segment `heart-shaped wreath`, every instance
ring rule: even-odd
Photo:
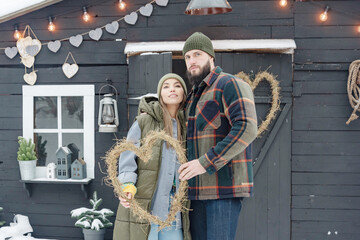
[[[261,81],[265,80],[269,82],[272,94],[272,100],[271,107],[264,121],[262,121],[262,122],[258,128],[258,138],[265,131],[266,131],[269,125],[276,115],[276,113],[280,108],[280,90],[279,83],[274,75],[266,71],[261,72],[257,73],[253,81],[250,78],[246,73],[242,72],[240,72],[234,76],[241,78],[246,81],[250,86],[253,91],[258,85]]]
[[[105,160],[108,175],[105,179],[106,184],[114,188],[115,196],[119,196],[126,199],[126,195],[121,188],[122,184],[118,178],[118,160],[121,153],[128,150],[134,152],[138,158],[146,163],[149,161],[152,155],[152,147],[156,141],[163,140],[173,147],[176,152],[178,159],[181,164],[187,162],[185,150],[177,140],[167,134],[163,131],[158,132],[154,131],[150,131],[142,141],[141,147],[139,148],[135,146],[133,142],[127,141],[126,139],[118,140],[114,146],[106,153]],[[185,203],[187,200],[187,191],[188,185],[187,181],[181,181],[178,191],[173,198],[171,202],[171,205],[167,219],[164,221],[160,220],[158,217],[151,214],[146,210],[141,207],[135,198],[129,200],[130,204],[130,211],[141,220],[145,220],[150,223],[154,223],[159,225],[159,230],[170,226],[175,221],[176,213],[182,210],[186,210]]]

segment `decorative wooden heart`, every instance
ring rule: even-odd
[[[136,12],[132,12],[131,14],[125,16],[124,21],[125,19],[125,22],[131,25],[134,25],[136,22],[138,18],[138,16]]]
[[[71,36],[69,40],[70,44],[71,44],[76,47],[79,47],[81,44],[83,40],[83,39],[82,35],[79,35],[79,34],[75,36]]]
[[[12,59],[17,55],[18,51],[16,47],[11,47],[13,48],[7,47],[5,50],[5,55],[11,59]]]
[[[151,3],[149,3],[139,9],[140,14],[142,14],[142,15],[147,17],[151,16],[152,10],[153,12],[153,7]]]
[[[275,76],[272,74],[266,71],[262,72],[260,72],[256,74],[255,79],[251,82],[249,75],[245,74],[244,72],[240,72],[234,76],[241,78],[246,81],[250,86],[253,91],[258,85],[258,84],[264,80],[269,82],[271,88],[272,94],[272,101],[270,110],[267,115],[265,119],[260,125],[258,128],[258,138],[262,133],[267,130],[267,128],[271,122],[276,116],[276,112],[280,109],[280,92],[279,81],[277,81]]]
[[[28,68],[32,67],[34,63],[35,59],[35,57],[31,56],[27,56],[29,57],[21,57],[21,62]]]
[[[31,56],[36,56],[39,51],[39,49],[37,45],[31,45],[26,47],[26,52]]]
[[[156,4],[160,6],[167,6],[168,2],[168,0],[156,0]]]
[[[92,30],[89,32],[89,37],[92,38],[92,39],[97,41],[101,38],[102,34],[103,33],[101,28],[96,28],[98,29]]]
[[[112,34],[116,34],[116,31],[117,33],[119,27],[119,23],[117,21],[113,21],[113,22],[106,25],[105,27],[106,31]]]
[[[35,56],[40,52],[41,48],[41,42],[37,39],[33,39],[29,36],[24,39],[28,39],[21,42],[20,43],[21,52],[19,49],[19,47],[17,44],[19,52],[21,56],[26,57],[31,56]]]
[[[73,64],[65,63],[62,65],[62,69],[67,78],[69,78],[69,79],[73,77],[77,72],[79,68],[77,64],[75,63]]]
[[[30,85],[34,85],[37,79],[37,73],[36,75],[35,71],[30,72],[32,73],[26,74],[28,73],[24,74],[23,78],[24,80],[24,81]]]
[[[152,131],[147,134],[147,137],[142,140],[142,146],[139,148],[135,146],[133,142],[127,141],[123,139],[118,141],[106,154],[105,160],[108,174],[105,181],[107,185],[115,187],[114,188],[115,195],[123,198],[127,198],[121,187],[122,183],[118,180],[118,170],[117,163],[121,153],[128,150],[134,152],[142,161],[147,162],[149,161],[152,155],[153,144],[159,140],[164,140],[172,146],[176,152],[178,159],[181,164],[186,162],[185,150],[177,140],[167,134],[163,131],[159,132]],[[165,221],[161,221],[158,217],[151,214],[140,206],[138,202],[134,198],[130,200],[130,211],[136,216],[140,218],[159,225],[159,230],[164,228],[170,226],[175,219],[176,213],[186,208],[182,205],[188,200],[186,194],[188,185],[186,181],[181,181],[180,184],[179,189],[172,200],[171,205],[167,219]]]
[[[32,45],[32,38],[29,36],[28,36],[24,38],[21,38],[17,41],[16,46],[20,55],[20,56],[24,57],[28,57],[29,56],[26,51],[26,47]]]
[[[54,41],[50,41],[48,44],[48,49],[53,52],[55,53],[59,50],[61,46],[61,42],[58,40]]]

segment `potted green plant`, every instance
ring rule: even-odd
[[[35,144],[33,143],[31,138],[28,140],[20,136],[18,137],[19,149],[17,153],[17,159],[19,163],[20,168],[21,178],[23,180],[30,180],[35,178],[35,177],[37,158],[35,151]]]
[[[88,200],[92,206],[91,209],[84,207],[78,208],[71,211],[71,217],[78,219],[74,225],[83,229],[84,239],[87,240],[100,240],[104,239],[105,232],[105,228],[110,227],[114,225],[106,218],[114,215],[114,212],[109,209],[104,208],[98,211],[98,208],[102,202],[102,198],[98,199],[96,190],[93,194],[93,199]]]

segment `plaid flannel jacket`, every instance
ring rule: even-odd
[[[251,142],[257,137],[257,119],[254,100],[253,93],[249,85],[244,81],[229,74],[222,72],[221,67],[216,67],[199,85],[197,88],[193,88],[187,98],[186,106],[187,126],[187,150],[188,160],[198,159],[207,172],[189,180],[189,190],[188,195],[190,200],[202,200],[241,197],[248,197],[252,195],[253,185],[253,172],[251,152]]]

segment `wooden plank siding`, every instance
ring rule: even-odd
[[[358,23],[354,17],[360,9],[360,1],[324,1],[320,2],[295,2],[294,9],[295,39],[297,46],[294,58],[295,69],[294,74],[294,84],[298,84],[301,89],[301,96],[294,98],[292,148],[292,240],[317,239],[345,239],[350,240],[359,238],[360,217],[359,213],[360,153],[358,149],[360,121],[353,121],[348,127],[345,123],[353,110],[348,103],[346,86],[347,82],[349,64],[360,57],[360,45],[359,36],[355,28]],[[327,4],[333,9],[327,22],[321,24],[317,19],[319,14]]]
[[[285,154],[291,153],[291,194],[292,200],[291,223],[284,223],[282,219],[272,219],[277,225],[291,225],[291,240],[334,239],[356,240],[360,233],[360,171],[359,148],[360,120],[353,121],[348,127],[345,123],[352,111],[347,99],[346,85],[349,64],[360,57],[360,39],[355,27],[359,22],[360,0],[336,1],[289,1],[289,6],[281,10],[278,6],[278,0],[253,1],[249,0],[228,0],[234,9],[230,14],[209,16],[187,16],[183,14],[189,0],[170,0],[167,7],[160,7],[153,3],[154,9],[151,17],[139,16],[137,23],[133,26],[121,21],[119,32],[113,36],[104,30],[100,42],[93,41],[86,34],[81,46],[77,48],[64,41],[58,53],[54,54],[44,45],[35,62],[38,77],[37,84],[94,84],[96,94],[109,77],[119,91],[118,106],[121,123],[115,137],[120,138],[125,136],[128,128],[129,66],[123,50],[127,42],[158,41],[183,41],[194,31],[201,31],[213,39],[295,39],[297,46],[293,58],[294,70],[292,79],[298,95],[293,98],[291,147]],[[34,184],[32,198],[28,197],[19,180],[20,174],[16,160],[17,138],[22,132],[22,91],[24,68],[18,56],[11,60],[0,50],[0,162],[0,206],[5,209],[0,218],[8,223],[12,221],[13,215],[19,213],[29,216],[36,237],[66,240],[83,239],[82,231],[74,225],[75,220],[70,218],[70,210],[84,205],[90,206],[80,190],[80,186],[45,184]],[[65,0],[59,3],[0,24],[0,48],[16,45],[13,39],[14,24],[18,24],[21,31],[28,23],[42,42],[65,38],[94,29],[116,20],[146,4],[147,0],[127,0],[128,8],[123,12],[119,11],[113,0],[89,0],[77,1]],[[96,148],[95,178],[90,185],[90,192],[96,190],[104,200],[102,206],[116,211],[118,202],[111,189],[103,183],[105,168],[101,158],[114,142],[114,134],[98,133],[96,124],[95,144]],[[266,211],[277,211],[264,205],[265,199],[258,198],[248,212],[243,212],[266,226],[271,234],[267,236],[261,230],[255,239],[251,236],[242,236],[252,240],[277,240],[281,236],[271,229],[271,225],[263,215],[251,216],[257,207]],[[78,73],[71,80],[65,77],[61,69],[69,50],[73,55],[80,68]],[[317,16],[326,5],[330,5],[329,20],[325,23],[318,23]],[[82,5],[88,5],[93,22],[86,24],[81,21]],[[49,33],[47,29],[47,18],[51,15],[57,16],[55,20],[57,31]],[[260,172],[258,182],[277,181],[283,180]],[[98,99],[95,95],[95,123],[97,123]],[[108,229],[105,239],[112,239],[112,229]],[[260,184],[256,190],[267,189]],[[284,92],[286,96],[291,97],[291,92]],[[275,158],[282,153],[272,153]],[[260,86],[257,91],[266,92]],[[232,55],[223,55],[228,60]],[[229,70],[233,66],[223,66]],[[255,230],[259,226],[250,226]]]

